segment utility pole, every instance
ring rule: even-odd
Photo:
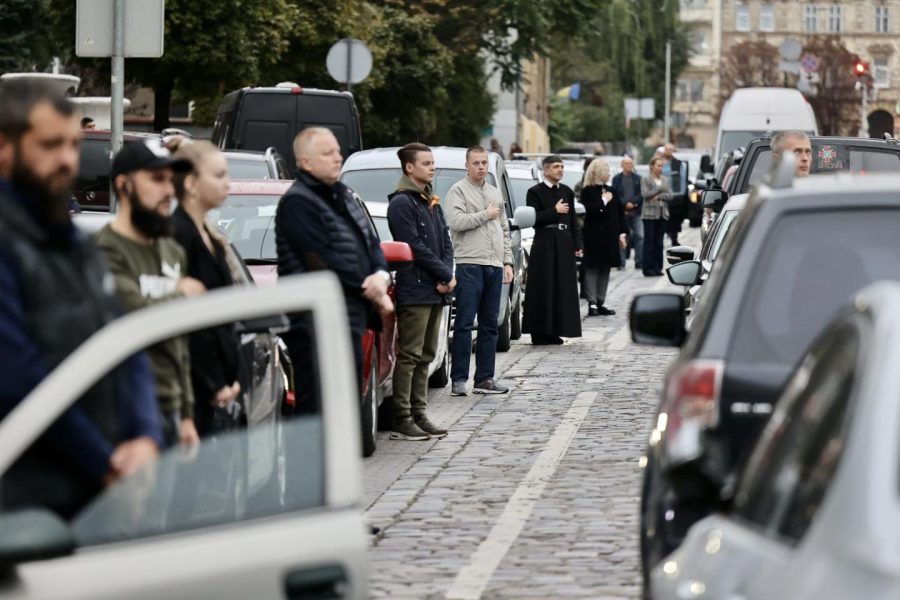
[[[868,82],[864,77],[861,81],[862,93],[862,97],[860,113],[860,122],[859,137],[865,138],[869,138],[868,121]]]
[[[123,109],[124,87],[125,14],[125,0],[114,0],[113,11],[114,30],[113,35],[113,49],[111,61],[111,157],[118,153],[123,143]],[[115,189],[112,181],[110,181],[109,212],[115,214],[116,204]]]
[[[670,139],[670,129],[671,117],[670,113],[671,107],[671,41],[666,41],[666,71],[665,84],[664,135],[665,143],[669,143]]]

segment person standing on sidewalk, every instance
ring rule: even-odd
[[[648,176],[641,178],[641,192],[644,199],[642,214],[645,235],[643,255],[643,275],[649,277],[663,276],[663,248],[666,226],[669,216],[669,205],[672,195],[668,180],[663,176],[664,158],[655,155],[649,162],[650,172]]]
[[[466,396],[472,347],[472,330],[476,314],[478,319],[478,339],[473,393],[488,394],[507,394],[508,389],[494,381],[496,350],[502,286],[513,281],[513,262],[508,220],[500,190],[486,181],[489,155],[482,146],[471,146],[466,153],[466,177],[453,185],[447,195],[448,219],[453,238],[458,285],[455,297],[456,310],[452,351],[451,396]]]
[[[641,177],[634,170],[634,160],[627,156],[621,162],[622,171],[613,177],[612,186],[618,193],[625,210],[625,216],[629,232],[629,246],[634,249],[635,268],[640,271],[643,267],[643,248],[644,230],[641,215],[643,204],[643,197],[641,193]],[[623,266],[629,255],[629,250],[627,246],[622,252]]]
[[[581,337],[580,302],[577,284],[578,280],[575,258],[583,254],[581,231],[575,214],[574,193],[571,188],[561,183],[564,166],[562,158],[557,155],[549,155],[543,159],[544,181],[529,189],[526,198],[527,205],[536,209],[535,233],[528,269],[522,332],[531,334],[533,345],[563,344],[563,337]]]
[[[177,298],[199,296],[207,291],[199,280],[187,276],[187,264],[184,250],[172,236],[171,209],[175,191],[173,183],[174,172],[188,172],[192,164],[184,159],[175,159],[158,138],[125,144],[112,161],[111,177],[120,205],[114,219],[98,232],[95,243],[103,253],[114,277],[116,289],[127,311],[133,311]],[[147,350],[153,370],[166,441],[169,445],[180,443],[187,446],[197,444],[199,439],[194,420],[194,397],[190,369],[190,358],[187,336],[177,336],[154,345]]]
[[[400,149],[398,155],[403,173],[395,192],[389,195],[388,222],[394,240],[410,244],[414,257],[414,267],[397,272],[395,288],[397,307],[398,353],[393,378],[393,397],[394,419],[390,439],[423,440],[447,435],[447,431],[434,425],[426,416],[428,385],[428,367],[436,356],[444,301],[457,285],[453,270],[453,248],[439,198],[431,192],[435,169],[433,154],[428,146],[411,142]]]

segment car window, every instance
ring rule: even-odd
[[[392,241],[393,239],[388,223],[387,217],[371,217],[381,241]]]
[[[812,149],[812,157],[811,174],[816,174],[838,172],[865,173],[870,172],[900,172],[900,153],[891,151],[837,144],[813,144]],[[772,157],[770,148],[761,148],[756,156],[749,178],[738,193],[747,193],[753,185],[761,182],[771,169]]]
[[[320,510],[326,505],[323,424],[315,369],[305,388],[314,390],[304,414],[290,414],[295,392],[303,388],[280,341],[265,325],[252,326],[253,322],[232,323],[156,343],[146,353],[155,365],[168,361],[176,352],[178,338],[185,345],[218,348],[208,337],[226,335],[238,346],[238,365],[233,369],[242,392],[223,409],[211,409],[212,398],[201,394],[205,384],[191,383],[194,396],[194,419],[202,434],[198,445],[186,448],[175,441],[142,469],[104,486],[85,476],[75,477],[83,457],[77,453],[81,438],[55,450],[39,441],[2,478],[5,511],[25,505],[47,506],[68,519],[79,548],[179,533],[303,511]],[[148,397],[134,395],[130,367],[133,357],[92,388],[79,403],[114,447],[130,438],[134,422],[125,407]],[[168,366],[166,392],[178,395],[149,399],[151,409],[162,412],[163,430],[175,437],[181,411],[166,407],[182,396],[183,380]],[[316,339],[312,314],[300,312],[291,317],[308,325],[311,340]],[[100,407],[113,408],[112,415]]]
[[[111,167],[109,140],[84,139],[81,145],[80,154],[80,166],[77,180],[74,188],[79,191],[98,191],[107,190],[110,184],[109,178]]]
[[[262,159],[258,160],[229,157],[226,152],[226,158],[229,178],[237,180],[244,179],[270,179],[270,174],[268,164]]]
[[[273,261],[277,259],[274,231],[274,216],[280,196],[271,195],[231,194],[222,206],[209,212],[208,218],[221,229],[246,261]]]
[[[347,171],[341,177],[341,181],[357,193],[364,201],[373,202],[388,202],[388,195],[396,191],[398,182],[401,176],[401,169],[397,168],[391,168],[356,170]],[[451,186],[466,176],[466,171],[462,169],[437,169],[433,185],[434,193],[443,200]],[[496,179],[492,173],[488,173],[487,180],[491,185],[496,185]]]
[[[720,222],[716,229],[715,235],[710,243],[710,251],[708,255],[708,260],[715,261],[723,243],[734,229],[733,225],[740,213],[738,210],[733,210],[729,211],[725,211],[720,220]]]
[[[900,247],[897,243],[897,231],[900,226],[900,209],[838,210],[787,214],[774,224],[765,241],[749,281],[731,342],[730,359],[736,362],[793,364],[817,333],[842,305],[864,286],[881,279],[900,280]]]
[[[735,515],[766,529],[770,534],[795,542],[800,540],[807,530],[824,498],[843,452],[850,415],[849,406],[860,348],[858,333],[850,324],[845,325],[825,338],[806,358],[792,377],[774,415],[755,450],[738,490],[735,505]]]
[[[538,183],[535,179],[531,178],[529,173],[529,178],[517,178],[513,177],[509,180],[512,198],[515,208],[527,206],[527,193],[530,188],[535,186]]]
[[[738,148],[745,148],[754,140],[763,136],[767,132],[763,131],[723,131],[719,148],[719,152],[720,156],[728,153]]]

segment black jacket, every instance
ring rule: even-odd
[[[448,227],[440,205],[429,208],[429,201],[420,194],[405,190],[395,192],[389,196],[388,222],[394,240],[410,244],[414,257],[414,267],[396,272],[396,298],[398,305],[441,304],[444,298],[436,289],[438,284],[450,282],[453,277],[453,250]]]
[[[628,233],[623,205],[615,188],[603,184],[584,187],[580,200],[585,208],[585,220],[583,229],[584,245],[584,264],[585,268],[610,267],[617,267],[621,265],[621,254],[619,246],[619,235]],[[612,195],[611,200],[605,205],[601,195],[608,190]]]
[[[276,210],[275,227],[279,276],[323,270],[330,270],[338,276],[345,294],[351,329],[359,334],[367,327],[377,331],[381,331],[381,318],[370,303],[362,297],[362,284],[367,276],[380,270],[387,270],[387,265],[377,237],[359,199],[342,182],[330,187],[301,170],[294,183],[281,199]]]
[[[633,171],[630,175],[633,183],[633,189],[636,196],[630,201],[635,205],[635,209],[626,213],[630,215],[640,215],[644,201],[641,190],[641,176]],[[623,180],[627,175],[623,172],[615,175],[612,180],[611,184],[618,194],[620,201],[623,196]],[[623,207],[625,203],[623,200]]]

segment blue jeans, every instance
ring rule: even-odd
[[[623,267],[628,258],[630,253],[630,249],[633,248],[635,257],[635,267],[638,269],[642,268],[643,260],[643,252],[644,226],[640,214],[630,216],[626,215],[626,220],[629,230],[629,247],[621,251]]]
[[[452,348],[451,382],[468,381],[472,349],[472,331],[476,315],[478,319],[475,382],[480,383],[494,377],[498,323],[503,274],[503,269],[498,267],[467,264],[456,265],[455,311],[454,332]]]
[[[667,224],[666,220],[659,219],[659,220],[643,220],[645,238],[644,239],[643,273],[650,275],[661,275],[663,272],[663,247]]]

